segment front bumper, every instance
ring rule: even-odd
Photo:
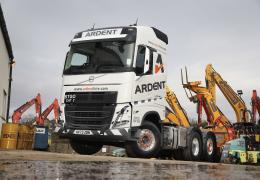
[[[60,128],[58,131],[59,136],[62,138],[74,139],[76,140],[89,142],[106,143],[104,144],[115,143],[122,143],[128,141],[136,141],[136,139],[133,135],[135,134],[136,130],[134,129],[126,128],[107,130],[104,132],[103,132],[96,130],[82,130],[74,129]]]

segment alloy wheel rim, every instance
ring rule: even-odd
[[[142,129],[140,133],[139,140],[138,138],[137,144],[140,149],[144,151],[148,151],[152,150],[155,146],[156,142],[155,141],[155,137],[152,131],[148,129]]]
[[[207,142],[207,151],[208,155],[212,155],[213,153],[213,143],[212,139],[208,139]]]
[[[192,141],[192,152],[194,156],[198,156],[199,152],[199,140],[196,138],[195,137]]]

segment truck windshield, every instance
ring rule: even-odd
[[[132,64],[134,49],[134,42],[118,41],[112,41],[108,42],[89,42],[74,44],[71,45],[71,48],[67,56],[64,68],[64,74],[82,74],[99,73],[124,72],[132,70]]]

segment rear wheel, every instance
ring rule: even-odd
[[[204,136],[203,143],[203,160],[207,161],[208,162],[216,162],[217,160],[217,147],[216,138],[214,134],[215,133],[210,132],[209,131],[205,137]]]
[[[175,149],[177,150],[173,150],[173,156],[175,160],[183,160],[184,159],[183,154],[183,149]]]
[[[140,128],[137,132],[138,133],[137,136],[138,137],[137,141],[133,142],[129,142],[126,146],[126,151],[128,156],[130,157],[134,157],[149,158],[157,156],[160,150],[161,139],[160,138],[160,132],[157,126],[156,127],[153,123],[146,121]]]
[[[98,144],[94,145],[87,144],[86,142],[71,140],[70,139],[70,144],[73,150],[79,154],[86,155],[91,155],[96,153],[101,150],[101,149],[103,145]]]
[[[188,161],[197,161],[201,160],[202,150],[202,140],[200,134],[196,131],[192,130],[187,138],[187,147],[183,150],[184,159]]]

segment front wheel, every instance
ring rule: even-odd
[[[76,153],[84,155],[91,155],[96,153],[101,150],[101,149],[103,145],[98,144],[94,145],[87,144],[86,142],[71,140],[70,139],[70,144],[72,148]]]
[[[160,138],[160,132],[157,126],[150,122],[144,122],[144,123],[137,132],[138,133],[137,136],[138,137],[137,141],[127,143],[126,148],[127,155],[130,157],[134,157],[147,158],[156,157],[158,154],[160,150],[161,139]]]

